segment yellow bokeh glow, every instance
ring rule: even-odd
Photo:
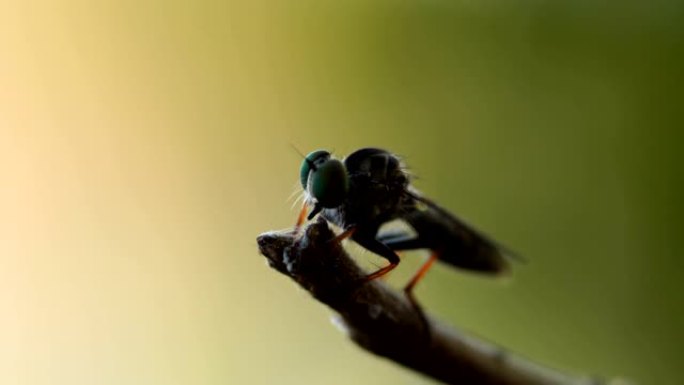
[[[645,383],[674,383],[683,351],[675,336],[684,320],[681,305],[681,195],[683,191],[677,150],[683,136],[675,131],[683,63],[674,53],[681,44],[681,13],[665,2],[647,6],[612,6],[493,3],[316,1],[289,2],[33,1],[0,2],[0,384],[349,384],[413,384],[431,381],[357,349],[328,322],[329,312],[268,267],[257,253],[255,238],[260,232],[291,226],[297,211],[292,208],[300,159],[291,144],[305,152],[325,146],[342,155],[362,146],[382,146],[402,154],[420,177],[418,187],[530,258],[510,285],[501,285],[438,267],[418,290],[427,307],[441,317],[557,368],[606,376],[623,375]],[[419,263],[408,256],[392,281],[399,285]]]

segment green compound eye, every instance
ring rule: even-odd
[[[323,150],[317,150],[312,152],[307,155],[302,163],[300,170],[300,181],[302,186],[306,191],[308,182],[309,176],[310,171],[316,171],[321,164],[330,159],[330,152]]]
[[[349,186],[349,182],[346,169],[341,161],[330,158],[330,152],[319,150],[311,153],[307,156],[302,165],[300,172],[301,181],[303,188],[309,192],[317,201],[320,206],[327,208],[332,208],[340,206],[343,202],[348,191]]]
[[[345,167],[339,160],[334,159],[330,159],[322,164],[317,170],[312,173],[310,181],[311,185],[309,190],[312,196],[314,196],[322,207],[329,208],[339,207],[343,202],[346,196],[348,189],[348,179]]]

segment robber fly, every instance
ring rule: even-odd
[[[495,242],[421,194],[411,186],[411,178],[399,158],[390,152],[375,148],[361,148],[341,161],[332,157],[330,152],[323,150],[312,151],[305,158],[300,169],[300,181],[305,193],[305,203],[299,216],[297,227],[318,214],[344,230],[338,240],[348,236],[362,247],[386,259],[389,264],[368,275],[369,280],[385,275],[397,266],[401,260],[395,251],[417,249],[430,249],[433,254],[404,288],[408,295],[436,260],[467,270],[489,274],[500,274],[509,270],[508,256],[512,254]],[[403,231],[395,231],[378,234],[380,228],[384,223],[400,218],[415,230],[416,235]],[[306,213],[308,208],[313,208],[307,218]]]

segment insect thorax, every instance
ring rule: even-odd
[[[354,225],[373,227],[378,227],[383,223],[398,218],[415,207],[415,202],[407,191],[410,179],[398,157],[384,150],[368,148],[359,150],[353,153],[344,161],[349,177],[350,183],[348,196],[344,204],[337,208],[324,210],[323,214],[326,219],[343,228]]]

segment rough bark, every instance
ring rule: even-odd
[[[367,282],[363,279],[366,274],[334,239],[334,234],[323,219],[311,222],[300,235],[293,231],[283,232],[271,232],[260,235],[257,239],[260,251],[267,259],[271,267],[291,278],[320,301],[339,313],[339,320],[351,339],[367,350],[446,383],[527,385],[546,384],[568,385],[601,384],[608,383],[594,378],[572,376],[544,367],[529,360],[513,354],[499,346],[450,327],[424,314],[401,292],[396,291],[379,280]],[[622,381],[610,381],[616,385]]]

